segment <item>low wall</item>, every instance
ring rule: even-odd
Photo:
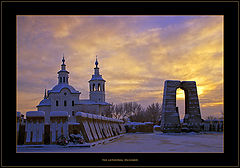
[[[62,111],[52,111],[54,112],[50,112],[50,143],[52,144],[56,143],[58,137],[62,135],[64,135],[66,138],[68,135],[68,112]]]
[[[97,115],[80,112],[77,112],[76,115],[76,122],[80,124],[81,133],[82,133],[84,138],[86,142],[95,142],[100,140],[105,139],[116,136],[122,134],[126,132],[124,127],[123,125],[123,121],[105,117]]]
[[[211,131],[216,132],[223,132],[223,126],[224,128],[223,121],[224,120],[214,120],[216,121],[212,120],[214,121],[205,121],[200,125],[201,129],[201,131],[205,131],[207,132]]]
[[[42,111],[30,111],[26,113],[26,119],[25,134],[25,139],[24,144],[43,144],[44,142],[44,119],[45,113]]]
[[[94,142],[105,139],[117,136],[126,132],[125,128],[123,124],[124,122],[120,120],[109,118],[98,115],[91,114],[80,112],[76,112],[76,122],[72,123],[68,121],[68,112],[64,111],[56,111],[50,112],[50,124],[45,124],[45,112],[41,111],[30,111],[26,113],[26,125],[21,126],[20,117],[20,113],[17,113],[17,139],[24,137],[24,144],[56,144],[58,137],[62,135],[67,137],[71,134],[82,134],[86,142]],[[20,131],[22,127],[26,128],[23,131],[24,136],[19,137],[21,131]]]

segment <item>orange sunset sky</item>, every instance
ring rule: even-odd
[[[77,90],[81,92],[80,99],[88,99],[89,81],[93,72],[94,64],[97,54],[100,71],[106,81],[106,101],[115,104],[132,101],[139,102],[144,108],[153,103],[162,103],[164,84],[165,80],[192,80],[196,81],[199,97],[201,114],[203,119],[210,115],[221,118],[223,110],[223,22],[223,16],[105,16],[35,16],[17,16],[17,110],[24,114],[28,111],[37,110],[36,107],[43,98],[44,94],[44,89],[51,90],[57,83],[57,73],[60,69],[62,57],[64,52],[66,68],[70,73],[69,83]],[[177,93],[177,102],[180,112],[180,117],[183,118],[184,114],[184,92],[178,88]]]

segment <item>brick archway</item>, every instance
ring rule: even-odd
[[[186,81],[166,80],[164,86],[163,102],[162,106],[163,112],[162,110],[161,130],[164,132],[181,132],[180,118],[179,115],[178,110],[176,106],[176,90],[179,88],[183,89],[185,94],[185,111],[184,124],[190,132],[191,131],[200,131],[201,116],[199,103],[197,91],[196,82],[194,81]]]

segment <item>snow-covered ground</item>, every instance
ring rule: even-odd
[[[19,145],[16,152],[84,152],[82,153],[91,152],[95,153],[104,152],[102,153],[110,152],[117,153],[122,152],[131,153],[142,152],[147,153],[176,152],[223,152],[223,133],[213,132],[208,133],[199,133],[201,134],[193,133],[174,133],[170,134],[156,133],[128,133],[121,137],[111,142],[100,144],[90,147],[66,147],[55,145],[44,145],[36,147],[32,146],[23,145]]]

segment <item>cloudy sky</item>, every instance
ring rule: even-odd
[[[57,73],[60,69],[63,52],[66,60],[67,69],[70,73],[69,83],[77,90],[81,92],[80,99],[88,99],[89,89],[88,81],[93,73],[94,64],[97,54],[98,58],[100,71],[106,81],[106,101],[115,104],[124,102],[135,101],[142,104],[145,107],[154,102],[162,103],[164,84],[165,80],[192,80],[196,81],[200,102],[202,117],[205,118],[210,115],[216,116],[220,116],[223,109],[223,16],[17,16],[17,110],[25,114],[27,111],[36,110],[36,106],[43,99],[44,89],[51,90],[57,83]],[[177,105],[179,106],[181,118],[184,116],[184,92],[178,88],[177,93]]]

